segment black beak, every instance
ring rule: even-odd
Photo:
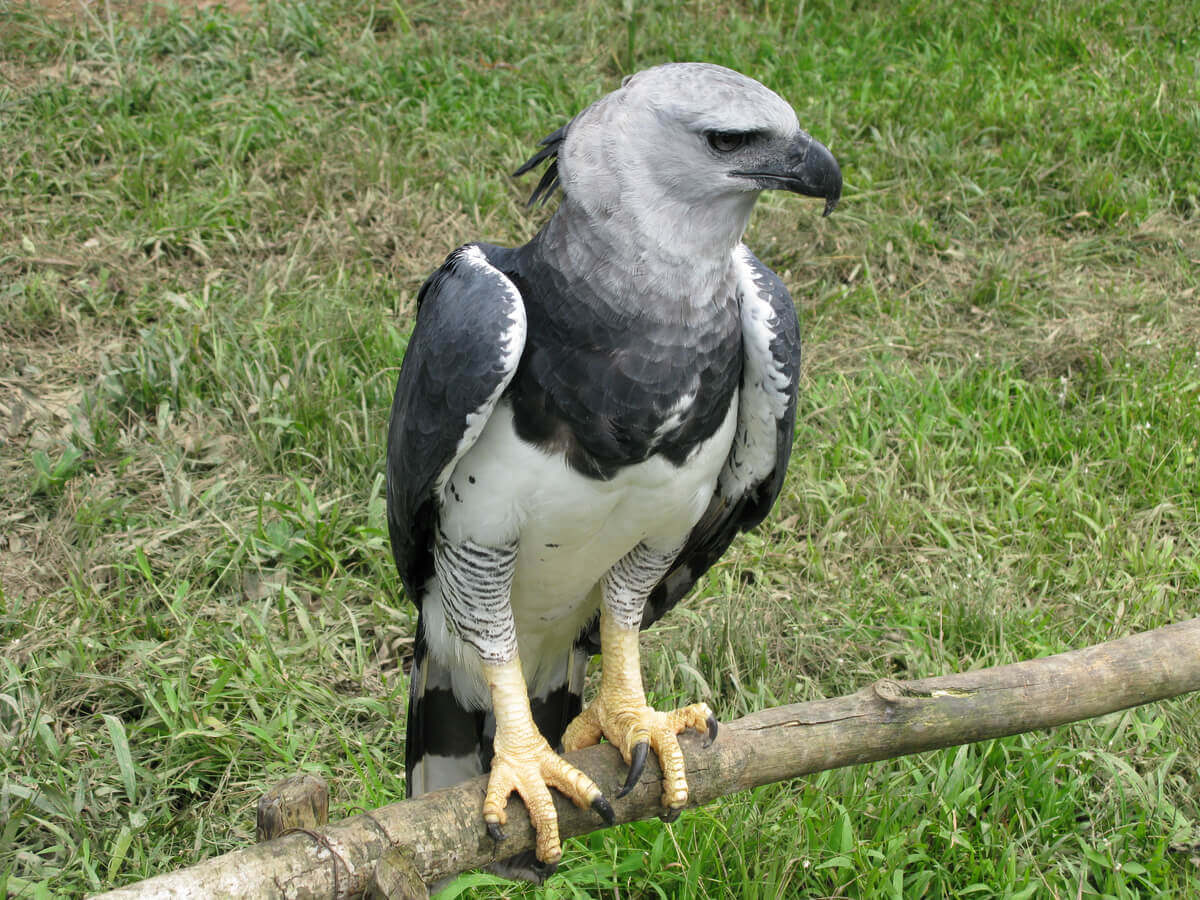
[[[826,202],[823,215],[828,216],[835,208],[840,198],[842,187],[842,177],[838,163],[828,148],[811,136],[801,131],[777,156],[754,169],[737,171],[732,174],[754,179],[762,189],[784,189],[808,196],[824,198]]]

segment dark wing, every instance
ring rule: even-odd
[[[793,441],[801,349],[798,318],[793,302],[782,281],[744,246],[737,248],[739,272],[738,287],[744,354],[737,429],[731,451],[719,480],[717,490],[705,514],[695,526],[677,560],[648,598],[641,628],[648,627],[681,600],[705,571],[721,557],[738,533],[758,525],[773,506],[782,488]]]
[[[526,330],[525,309],[519,291],[507,277],[489,262],[488,254],[500,250],[469,244],[453,252],[419,290],[417,322],[404,357],[391,410],[386,461],[388,526],[393,556],[408,596],[419,605],[420,589],[432,573],[432,538],[445,487],[456,464],[474,444],[517,368],[524,346]]]

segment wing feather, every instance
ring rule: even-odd
[[[525,344],[526,318],[522,297],[512,281],[489,261],[489,253],[500,250],[472,244],[455,250],[419,291],[417,321],[401,366],[390,416],[386,465],[388,524],[393,556],[408,595],[419,606],[419,591],[432,572],[432,538],[445,487],[458,462],[475,443],[517,369]]]

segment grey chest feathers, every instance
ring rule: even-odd
[[[723,298],[694,309],[687,324],[644,312],[617,310],[585,285],[564,283],[550,271],[529,279],[518,271],[509,273],[524,298],[528,324],[526,344],[519,368],[507,391],[518,436],[549,451],[564,453],[571,468],[589,477],[607,480],[622,468],[658,454],[681,466],[695,447],[714,434],[724,419],[742,373],[742,346],[738,305],[730,289]]]

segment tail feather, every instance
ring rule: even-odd
[[[485,711],[467,709],[452,692],[450,671],[428,654],[423,632],[423,623],[418,623],[411,677],[406,735],[406,789],[410,798],[469,779],[483,773],[490,764],[492,749],[490,737],[484,740]]]

